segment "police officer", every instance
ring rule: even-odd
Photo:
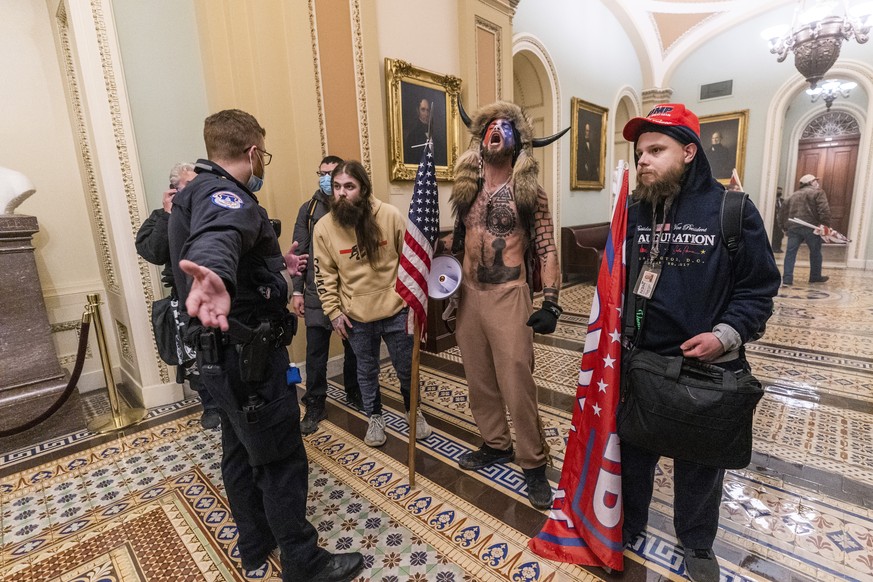
[[[265,131],[251,115],[239,110],[224,110],[206,118],[204,132],[208,160],[197,160],[197,177],[175,196],[169,227],[171,254],[178,291],[191,317],[202,382],[220,406],[222,430],[222,476],[239,535],[238,548],[245,570],[258,569],[277,545],[281,552],[282,580],[348,581],[364,568],[361,553],[331,554],[317,545],[318,534],[306,518],[308,463],[300,431],[300,414],[295,392],[287,387],[284,376],[289,363],[286,346],[290,341],[297,321],[287,310],[288,286],[284,270],[295,276],[306,264],[306,256],[295,257],[296,242],[283,258],[275,231],[255,195],[263,183],[264,171],[272,156],[265,150]]]

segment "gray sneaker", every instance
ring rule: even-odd
[[[364,440],[365,444],[372,447],[377,447],[382,445],[386,442],[387,438],[385,434],[385,423],[381,414],[373,414],[369,420],[369,425]]]
[[[416,410],[416,440],[425,440],[432,434],[432,430],[429,426],[420,409]],[[409,411],[406,414],[407,423],[411,425]]]
[[[685,564],[688,577],[695,582],[719,582],[720,578],[720,572],[718,562],[714,552],[710,549],[685,549]]]

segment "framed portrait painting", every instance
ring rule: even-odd
[[[700,135],[702,144],[714,176],[719,182],[725,185],[729,184],[733,169],[736,168],[740,181],[744,181],[744,169],[749,109],[736,112],[700,117]]]
[[[607,115],[609,109],[572,97],[571,105],[571,189],[578,190],[603,190],[605,183],[606,147]]]
[[[457,77],[435,73],[418,68],[404,61],[385,58],[385,73],[388,102],[389,134],[389,151],[392,180],[414,180],[424,145],[428,139],[432,139],[434,146],[434,162],[437,180],[452,180],[455,162],[458,156],[458,142],[459,138],[457,97],[460,92],[461,81]]]

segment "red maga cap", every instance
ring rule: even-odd
[[[700,126],[698,117],[682,104],[672,103],[656,105],[645,117],[636,117],[627,122],[623,130],[623,135],[626,140],[636,143],[644,127],[648,124],[664,126],[683,126],[693,131],[700,138]]]

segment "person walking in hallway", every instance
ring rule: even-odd
[[[819,178],[811,174],[806,174],[799,179],[800,189],[793,193],[783,207],[781,215],[781,226],[787,232],[788,238],[784,261],[782,283],[787,286],[793,285],[796,257],[801,243],[806,243],[809,249],[810,272],[809,283],[824,283],[830,278],[822,275],[822,239],[812,228],[790,221],[793,217],[814,225],[830,226],[831,214],[826,194],[820,186]]]

